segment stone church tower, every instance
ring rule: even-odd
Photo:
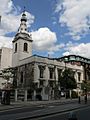
[[[19,66],[19,62],[24,59],[29,57],[32,56],[32,40],[31,36],[27,31],[27,26],[26,21],[27,23],[27,18],[25,12],[26,11],[24,11],[21,18],[21,22],[18,32],[15,36],[14,40],[12,41],[13,43],[13,49],[12,64],[13,67]]]

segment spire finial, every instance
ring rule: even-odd
[[[21,19],[21,21],[23,21],[27,22],[27,20],[25,12],[25,5],[24,7]]]
[[[25,14],[26,7],[24,5],[24,9],[23,11]]]
[[[24,6],[23,12],[21,18],[21,22],[20,27],[18,31],[21,32],[27,32],[27,24],[26,26],[27,18],[25,12],[25,8]]]

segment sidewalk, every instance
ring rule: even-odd
[[[55,104],[53,103],[66,104],[76,102],[78,102],[78,99],[71,99],[73,100],[69,99],[59,99],[61,100],[57,100],[43,101],[26,101],[28,102],[23,101],[11,102],[10,105],[4,105],[0,104],[0,111],[5,110],[17,108],[26,107],[24,106],[28,107],[27,106],[33,107],[31,106],[39,106],[40,105],[53,104],[51,103]]]
[[[50,104],[48,105],[56,103],[54,104],[58,104],[58,103],[62,105],[65,104],[74,103],[78,103],[78,98],[74,99],[68,99],[62,98],[58,100],[41,101],[25,101],[27,102],[23,101],[11,102],[10,105],[4,105],[0,104],[0,111],[12,109],[26,107],[24,106],[28,107],[27,106],[31,107],[36,106],[45,105]],[[88,98],[88,103],[90,103],[90,98]],[[84,99],[80,99],[82,100],[80,101],[84,103]]]

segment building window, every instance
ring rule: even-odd
[[[49,68],[50,75],[50,79],[53,79],[54,77],[54,69],[53,68]]]
[[[62,69],[58,69],[58,80],[60,80],[62,71]]]
[[[23,72],[21,72],[21,81],[19,82],[23,83]]]
[[[25,30],[26,31],[27,31],[26,27]]]
[[[24,43],[24,51],[27,52],[28,50],[28,44],[26,43]]]
[[[44,83],[43,82],[45,81],[41,80],[40,81],[40,86],[43,86]]]
[[[79,73],[78,71],[78,81],[80,81],[81,75],[80,71]]]
[[[49,81],[49,86],[53,88],[54,86],[54,82],[53,81]]]
[[[44,71],[45,67],[40,65],[39,67],[40,73],[40,78],[44,78]]]
[[[87,73],[88,77],[88,80],[90,80],[90,72]]]
[[[44,70],[40,69],[40,78],[43,78],[43,71]]]
[[[15,52],[17,52],[17,42],[15,45]]]

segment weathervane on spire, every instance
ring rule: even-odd
[[[25,10],[26,8],[24,5],[24,9],[23,11],[25,14]]]

